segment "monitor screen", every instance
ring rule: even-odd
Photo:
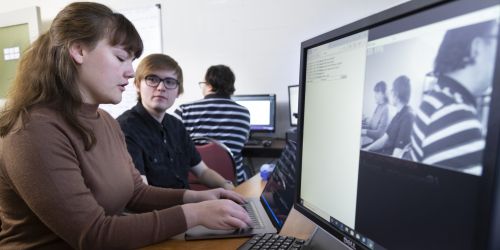
[[[297,120],[298,115],[298,111],[299,91],[299,85],[291,85],[293,86],[288,86],[288,93],[289,109],[289,113],[290,125],[293,126],[297,126],[298,118]]]
[[[235,95],[230,97],[239,104],[245,107],[249,110],[250,114],[250,126],[251,132],[275,132],[275,123],[276,97],[273,93],[268,95]]]
[[[296,208],[333,235],[357,249],[484,249],[489,242],[486,235],[490,234],[494,175],[497,163],[500,111],[490,108],[500,103],[500,89],[497,45],[500,10],[500,1],[413,1],[332,31],[302,43],[300,83],[301,87],[298,163],[299,172]]]

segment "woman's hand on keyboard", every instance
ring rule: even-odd
[[[246,228],[252,223],[250,217],[243,207],[230,200],[225,199],[223,200],[210,200],[197,203],[193,203],[185,204],[181,206],[185,215],[188,228],[199,225],[202,225],[208,228],[215,229],[227,229]]]
[[[233,191],[222,189],[224,188],[216,188],[218,189],[214,189],[202,191],[198,191],[186,190],[183,200],[185,204],[186,203],[199,202],[208,200],[227,199],[231,200],[237,203],[241,204],[245,203],[245,201],[244,197],[237,193]]]

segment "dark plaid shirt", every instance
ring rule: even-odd
[[[146,176],[149,184],[154,186],[174,188],[189,188],[188,179],[188,172],[190,168],[200,163],[201,158],[189,136],[182,122],[167,113],[161,123],[154,119],[145,109],[140,102],[136,106],[120,115],[117,119],[121,127],[126,139],[128,150],[133,160],[135,166],[141,174]]]

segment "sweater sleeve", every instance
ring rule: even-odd
[[[168,208],[173,206],[182,204],[183,197],[185,190],[181,189],[175,189],[156,187],[145,184],[142,179],[139,172],[133,166],[130,168],[134,181],[134,194],[132,198],[127,207],[133,211],[138,212],[145,212],[155,210]]]
[[[131,207],[142,207],[143,212],[153,208],[170,207],[165,209],[152,211],[146,213],[121,215],[106,214],[104,209],[99,204],[86,184],[72,141],[68,139],[66,132],[59,124],[52,122],[38,122],[34,119],[24,129],[5,137],[3,153],[6,177],[21,200],[36,218],[33,223],[42,223],[52,232],[76,249],[121,249],[136,248],[163,241],[174,235],[184,232],[187,226],[181,206],[173,206],[182,200],[182,191],[161,190],[155,189],[139,184],[139,175],[134,171],[135,190],[130,203]]]

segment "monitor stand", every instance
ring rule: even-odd
[[[316,228],[308,240],[307,240],[303,249],[310,250],[315,249],[321,250],[325,249],[334,250],[351,250],[355,248],[351,248],[341,241],[334,236],[327,232],[317,225]]]

